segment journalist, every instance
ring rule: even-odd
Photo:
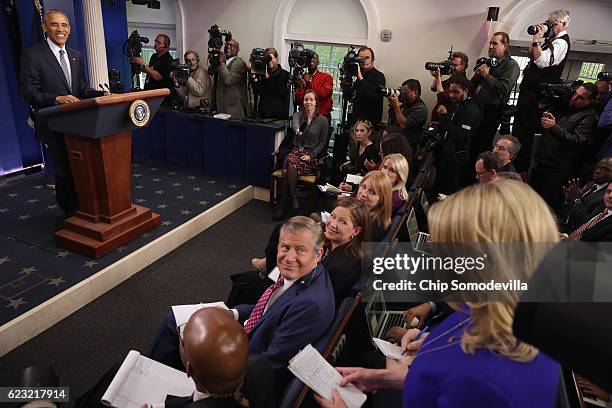
[[[349,115],[349,125],[353,125],[358,120],[368,120],[375,126],[381,122],[383,111],[383,96],[379,93],[379,89],[386,86],[386,82],[384,74],[375,68],[374,64],[375,58],[373,50],[369,47],[363,46],[358,49],[358,56],[362,59],[358,66],[356,81],[354,85],[355,92],[352,109],[352,114]]]
[[[390,106],[389,115],[389,124],[401,128],[402,132],[406,137],[414,152],[415,151],[422,129],[426,122],[428,113],[427,108],[421,97],[421,86],[419,81],[415,79],[408,79],[402,83],[402,101],[397,97],[393,95],[387,97]]]
[[[238,56],[239,50],[239,44],[234,38],[226,43],[225,52],[219,55],[218,80],[216,91],[216,106],[218,112],[230,114],[233,119],[242,119],[248,116],[247,76],[247,69],[244,60]]]
[[[141,56],[131,57],[131,62],[140,65],[141,71],[147,74],[144,89],[146,90],[166,88],[172,89],[172,83],[170,79],[170,73],[173,59],[169,52],[170,46],[170,38],[165,34],[160,34],[155,38],[154,45],[155,52],[151,57],[148,65],[144,64],[144,60]]]
[[[450,77],[445,80],[442,80],[442,76],[439,69],[434,71],[429,71],[434,78],[431,86],[431,90],[437,93],[437,102],[432,111],[432,122],[438,122],[439,119],[437,111],[440,105],[444,105],[447,110],[452,104],[450,100],[448,91],[450,78],[451,78],[457,75],[465,77],[469,61],[467,54],[460,52],[453,52],[451,58],[451,70]]]
[[[481,109],[482,121],[479,130],[472,143],[472,157],[490,149],[495,135],[502,119],[511,91],[515,85],[520,73],[520,68],[517,62],[512,59],[508,51],[509,37],[506,32],[496,32],[490,38],[488,55],[489,59],[476,67],[472,80],[475,90],[475,100]],[[494,57],[496,62],[494,66],[491,62]]]
[[[206,99],[211,100],[213,91],[212,82],[208,71],[199,65],[200,59],[199,55],[196,51],[188,50],[184,55],[186,65],[190,63],[189,76],[186,82],[182,84],[175,82],[175,85],[178,93],[186,102],[187,106],[192,107],[199,107],[202,99]]]
[[[538,85],[544,83],[562,83],[561,76],[570,51],[570,39],[566,30],[570,22],[570,16],[568,10],[558,10],[551,13],[548,17],[548,25],[542,24],[535,26],[537,30],[533,36],[532,43],[528,51],[530,61],[523,73],[513,130],[513,134],[518,137],[524,147],[515,161],[515,165],[519,171],[527,171],[530,159],[534,132],[539,128],[539,116],[537,105]],[[541,42],[546,32],[548,38]]]
[[[480,111],[474,100],[470,97],[471,83],[465,76],[455,75],[448,80],[449,90],[450,111],[443,104],[436,109],[440,119],[439,132],[442,138],[442,143],[434,161],[437,171],[434,186],[435,193],[451,194],[457,191],[462,187],[472,183],[473,178],[470,157],[470,146],[473,135],[477,133],[480,123]]]
[[[596,114],[594,106],[598,91],[592,83],[584,83],[574,91],[568,105],[555,108],[552,112],[544,112],[540,120],[543,130],[542,137],[535,158],[535,168],[530,183],[555,212],[560,213],[562,209],[564,200],[562,193],[562,187],[576,172],[579,165],[580,149],[589,140],[596,125]]]
[[[289,103],[289,90],[288,85],[289,77],[289,73],[281,67],[278,58],[278,51],[274,48],[268,48],[263,51],[268,58],[266,73],[262,78],[258,78],[255,74],[251,74],[252,86],[253,92],[259,96],[258,111],[261,118],[285,119],[288,115]]]

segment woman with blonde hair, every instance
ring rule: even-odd
[[[363,390],[369,391],[379,388],[403,388],[403,403],[405,407],[421,406],[434,407],[555,407],[560,368],[559,364],[530,345],[520,341],[511,332],[517,300],[515,294],[507,293],[504,301],[449,303],[456,311],[427,335],[414,342],[418,329],[409,330],[402,341],[403,349],[420,342],[416,354],[391,367],[381,370],[371,370],[360,368],[338,368],[344,377],[341,385],[353,383]],[[510,180],[501,180],[497,182],[468,187],[432,206],[428,214],[430,236],[434,243],[473,243],[472,247],[494,251],[487,260],[488,267],[479,272],[470,274],[470,280],[481,274],[480,281],[509,279],[508,272],[527,282],[545,255],[541,243],[557,243],[558,232],[553,216],[544,201],[526,184]],[[317,398],[323,407],[329,406],[329,401]],[[475,294],[462,292],[462,297],[473,298]],[[520,248],[520,254],[512,254],[512,249]]]
[[[404,204],[408,198],[408,193],[406,187],[409,174],[409,166],[407,160],[402,154],[395,153],[385,156],[382,160],[381,171],[387,174],[391,182],[392,188],[392,211],[394,215]]]
[[[379,242],[384,238],[391,223],[392,209],[392,197],[391,182],[386,174],[380,171],[371,171],[364,176],[359,185],[356,195],[357,200],[363,202],[368,208],[370,213],[371,231],[371,237],[373,242]]]

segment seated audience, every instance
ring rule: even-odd
[[[481,184],[485,184],[494,181],[498,178],[499,164],[496,155],[492,152],[487,151],[482,153],[478,155],[475,165],[476,181]]]
[[[392,207],[392,200],[391,183],[386,174],[380,171],[371,171],[363,178],[356,193],[357,200],[364,203],[368,208],[370,213],[371,233],[372,242],[379,242],[384,238],[391,223]]]
[[[366,205],[351,197],[340,197],[335,203],[324,230],[325,242],[325,250],[321,263],[326,269],[331,282],[337,305],[344,298],[350,295],[350,290],[359,278],[362,257],[361,244],[370,240],[370,233],[369,210]],[[247,272],[232,276],[233,284],[232,294],[226,303],[230,307],[243,299],[258,299],[266,288],[275,282],[268,278],[268,274],[277,266],[276,261],[280,229],[280,225],[273,230],[266,248],[266,258],[255,258],[251,261],[257,271]]]
[[[349,152],[349,161],[343,163],[340,167],[341,172],[351,174],[364,175],[369,171],[377,168],[379,163],[379,155],[377,147],[372,141],[373,127],[369,121],[358,120],[353,128],[353,135],[354,139]]]
[[[565,195],[565,218],[563,221],[569,230],[573,230],[589,219],[601,212],[605,207],[603,202],[603,198],[608,183],[612,181],[612,156],[598,160],[593,170],[592,180],[581,187],[579,179],[572,179],[563,187]]]
[[[406,184],[408,179],[409,171],[408,163],[403,155],[396,153],[384,157],[382,161],[381,171],[387,175],[391,182],[392,190],[392,212],[394,216],[404,205],[408,199],[408,193],[406,188]]]
[[[612,182],[609,182],[606,188],[603,200],[605,207],[603,210],[592,217],[575,230],[568,234],[562,234],[563,238],[569,238],[575,240],[579,240],[587,242],[612,242]]]
[[[503,135],[498,138],[493,147],[493,151],[499,162],[500,167],[499,172],[517,172],[512,162],[520,150],[521,146],[520,141],[513,136],[507,135]]]
[[[411,170],[409,174],[414,174],[413,159],[413,151],[406,139],[401,133],[387,133],[381,135],[379,143],[379,152],[381,160],[386,156],[396,153],[403,154],[409,165]]]
[[[323,153],[327,143],[329,124],[326,117],[318,113],[318,95],[314,90],[310,89],[305,92],[303,99],[304,109],[295,113],[293,119],[293,125],[295,132],[295,139],[293,149],[284,159],[279,203],[274,213],[274,219],[279,220],[284,217],[287,205],[290,203],[293,210],[300,209],[297,194],[297,184],[298,176],[316,175],[319,156]]]
[[[336,369],[344,376],[340,386],[350,383],[367,392],[383,388],[404,389],[404,407],[525,407],[529,406],[554,407],[556,401],[560,367],[556,362],[530,345],[520,341],[511,333],[516,301],[459,304],[450,303],[456,311],[426,336],[420,336],[417,354],[406,357],[400,362],[389,362],[386,369],[369,369],[350,367]],[[557,242],[558,234],[553,216],[544,201],[526,184],[507,180],[468,187],[431,207],[428,216],[432,241],[439,242]],[[531,277],[543,255],[536,248],[527,249],[529,255],[512,260],[514,269],[520,270],[524,276]],[[316,397],[322,407],[345,407],[338,392],[333,393],[333,402]],[[409,350],[419,330],[413,329],[408,332],[402,342],[403,349]],[[501,219],[512,219],[517,222],[507,223],[503,229],[497,228],[495,221]]]
[[[233,311],[237,320],[244,322],[245,330],[249,338],[249,353],[261,355],[268,360],[275,371],[280,385],[276,388],[282,389],[288,379],[286,369],[289,359],[307,344],[316,342],[326,331],[334,318],[335,310],[333,290],[325,267],[319,264],[323,253],[323,237],[320,226],[308,217],[298,216],[290,219],[281,227],[278,248],[277,264],[281,273],[276,283],[267,289],[255,305],[238,305]],[[159,330],[148,357],[175,368],[185,370],[179,355],[179,337],[174,314],[169,312]]]

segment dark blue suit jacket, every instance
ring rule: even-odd
[[[23,98],[36,110],[55,105],[56,96],[73,95],[81,99],[99,96],[104,93],[88,87],[84,79],[82,58],[80,53],[76,50],[66,47],[67,57],[71,71],[71,88],[69,87],[60,65],[46,41],[22,50],[20,65],[20,81]],[[37,122],[37,135],[47,143],[53,140],[45,140],[54,134],[48,130],[44,124]]]
[[[315,343],[329,328],[334,318],[335,312],[335,301],[333,289],[326,270],[324,266],[318,265],[312,272],[297,281],[274,302],[249,333],[249,354],[259,354],[268,359],[274,369],[286,368],[290,359],[304,347],[310,343]],[[239,311],[240,321],[247,320],[255,305],[239,305],[235,308]]]

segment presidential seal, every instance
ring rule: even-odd
[[[149,121],[151,114],[150,108],[147,102],[139,99],[132,102],[129,108],[129,112],[130,118],[133,124],[138,127],[143,127],[147,125]]]

